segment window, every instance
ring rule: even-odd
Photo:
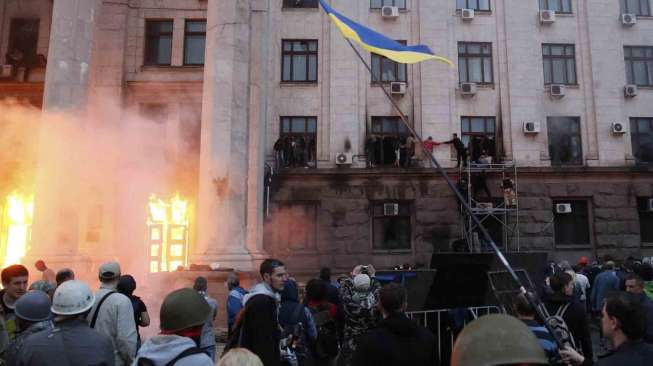
[[[145,65],[170,65],[171,63],[172,44],[173,24],[173,20],[146,20],[146,27],[145,52]]]
[[[588,200],[569,200],[560,199],[553,200],[554,226],[555,246],[587,246],[591,245],[590,236],[590,229],[588,204]],[[558,213],[558,204],[569,204],[571,208],[571,213]]]
[[[630,14],[634,14],[638,16],[651,16],[651,12],[649,0],[620,0],[620,6],[622,14],[626,13]]]
[[[639,86],[653,86],[653,47],[647,47],[625,46],[624,48],[626,75],[628,84],[635,84]]]
[[[318,58],[318,40],[282,40],[282,82],[317,82]]]
[[[399,117],[372,117],[372,133],[375,137],[374,145],[370,147],[373,152],[372,156],[367,158],[374,164],[383,165],[394,165],[398,158],[396,154],[399,144],[405,140],[409,134],[409,132]]]
[[[489,156],[496,158],[496,121],[495,117],[461,117],[461,139],[468,148],[471,160],[472,161],[477,161],[483,151]]]
[[[492,43],[478,43],[458,42],[459,82],[464,83],[471,82],[481,84],[493,84],[492,52]]]
[[[479,11],[491,11],[491,7],[490,0],[456,0],[456,10],[465,9],[471,9]]]
[[[567,165],[582,165],[582,150],[580,130],[580,119],[576,117],[547,117],[547,124],[549,147],[549,153],[552,165],[556,166]]]
[[[539,0],[539,6],[541,10],[552,10],[558,13],[572,13],[572,7],[571,0]]]
[[[317,8],[318,6],[318,0],[283,0],[283,8]]]
[[[653,211],[651,208],[653,197],[638,197],[637,200],[638,209],[640,225],[640,232],[641,242],[653,245]]]
[[[406,7],[406,0],[371,0],[370,4],[370,8],[373,9],[379,9],[383,7],[384,6],[394,6],[401,9],[405,9]]]
[[[18,64],[15,66],[28,66],[37,61],[37,47],[39,28],[39,19],[12,19],[11,21],[9,43],[7,58],[15,61],[10,64]]]
[[[407,64],[399,63],[377,54],[373,53],[371,55],[371,66],[373,74],[372,77],[372,83],[402,82],[406,82],[407,78]],[[406,45],[406,41],[401,40],[396,42]]]
[[[543,54],[544,80],[545,85],[554,84],[576,85],[577,83],[576,75],[575,52],[575,45],[557,44],[543,44],[542,49]]]
[[[204,65],[206,36],[206,20],[186,20],[185,24],[184,47],[184,65]]]
[[[632,151],[637,163],[639,164],[648,163],[653,163],[653,118],[631,118],[630,120]]]
[[[317,117],[281,117],[281,131],[279,140],[281,152],[281,158],[284,167],[301,167],[316,166],[316,143]]]
[[[283,202],[278,204],[277,208],[278,212],[272,216],[275,221],[273,225],[277,249],[284,250],[290,250],[313,249],[317,247],[317,223],[319,202]]]
[[[372,202],[373,250],[407,250],[411,249],[411,216],[410,203],[406,202]]]

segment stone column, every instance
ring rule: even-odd
[[[247,241],[248,231],[248,209],[260,193],[249,190],[249,179],[259,179],[250,175],[250,120],[252,112],[250,108],[258,103],[251,103],[250,68],[251,57],[250,42],[252,0],[209,1],[207,13],[207,31],[203,89],[202,129],[200,160],[200,175],[198,213],[198,239],[194,251],[193,263],[219,262],[222,266],[248,270],[253,269],[257,255],[256,250],[248,249]],[[251,224],[256,224],[258,220],[253,219]]]
[[[80,272],[78,252],[80,231],[79,226],[79,213],[80,199],[76,196],[80,182],[78,162],[80,158],[74,145],[84,143],[80,133],[79,123],[83,123],[89,96],[89,77],[96,17],[101,4],[100,0],[56,0],[53,5],[53,10],[43,104],[44,117],[41,124],[38,169],[36,177],[34,223],[32,233],[31,247],[25,262],[31,267],[30,260],[39,257],[55,264],[51,267],[75,264]]]

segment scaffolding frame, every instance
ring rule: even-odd
[[[465,177],[467,184],[467,204],[471,207],[470,211],[464,210],[461,203],[461,230],[470,252],[478,251],[482,251],[482,237],[477,235],[478,225],[471,216],[476,215],[480,224],[492,219],[499,223],[502,229],[502,244],[507,252],[520,252],[519,209],[518,171],[515,163],[491,164],[479,164],[470,162],[465,166],[460,167],[459,178]],[[487,174],[487,178],[500,178],[501,183],[508,179],[512,180],[514,192],[514,204],[509,203],[504,193],[500,204],[494,204],[498,201],[493,196],[491,200],[492,206],[483,205],[486,201],[479,200],[474,195],[473,181],[477,174]]]

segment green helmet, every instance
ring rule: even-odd
[[[162,331],[175,332],[204,324],[211,310],[206,300],[195,290],[188,288],[183,288],[172,292],[166,296],[161,306],[160,313],[160,327]]]
[[[541,365],[548,365],[548,360],[534,333],[519,319],[503,314],[492,314],[480,318],[467,325],[459,335],[454,346],[451,366],[488,366],[523,363]]]

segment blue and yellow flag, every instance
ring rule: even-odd
[[[416,63],[432,59],[444,62],[455,68],[453,63],[448,59],[434,54],[428,46],[424,45],[407,46],[400,43],[351,20],[337,12],[322,0],[319,1],[322,7],[341,32],[343,36],[356,42],[369,51],[387,57],[387,58],[400,63]]]

